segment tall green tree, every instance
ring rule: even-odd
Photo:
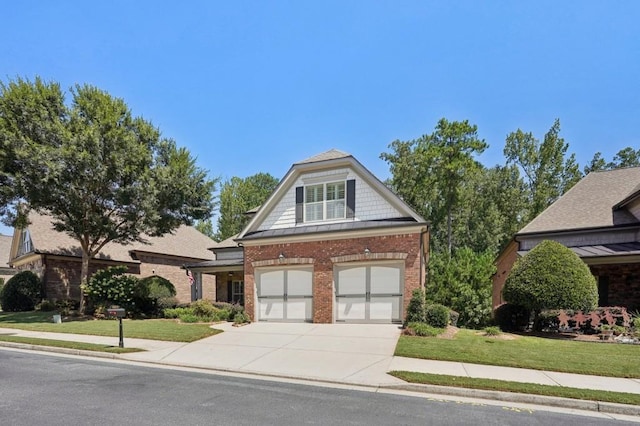
[[[21,222],[28,210],[50,215],[55,230],[66,233],[78,242],[82,253],[81,282],[87,283],[90,260],[109,242],[125,244],[135,241],[144,242],[144,235],[158,236],[171,232],[182,224],[192,224],[194,220],[210,217],[213,207],[214,180],[208,179],[206,171],[196,166],[195,160],[186,149],[177,147],[174,141],[161,137],[160,131],[141,117],[134,117],[124,101],[92,86],[79,84],[70,90],[71,102],[65,102],[65,94],[57,83],[45,82],[38,78],[32,82],[21,78],[0,84],[0,143],[4,150],[3,176],[12,182],[11,190],[3,196],[19,202],[20,210],[13,205],[12,216],[5,219],[15,224]]]
[[[214,238],[219,242],[230,237],[240,232],[245,225],[249,222],[250,216],[246,214],[249,210],[260,206],[271,194],[279,183],[278,179],[267,173],[259,173],[245,178],[233,177],[222,184],[220,192],[220,210],[218,220],[218,228]]]
[[[467,247],[478,253],[487,251],[495,254],[502,249],[518,230],[524,225],[523,221],[527,214],[528,207],[526,185],[515,165],[509,166],[495,166],[491,168],[478,168],[469,174],[461,189],[460,202],[456,212],[457,222],[454,228],[454,238],[460,247]]]
[[[584,168],[584,173],[587,174],[592,171],[607,170],[628,167],[635,167],[640,166],[640,149],[636,150],[630,147],[627,147],[620,150],[613,158],[613,160],[607,163],[600,152],[596,153],[590,162],[589,165]]]
[[[532,133],[526,133],[519,129],[507,136],[504,151],[507,165],[514,164],[520,167],[523,172],[529,191],[530,207],[528,220],[534,218],[581,179],[582,175],[576,162],[574,153],[567,157],[568,144],[560,135],[560,121],[556,119],[550,130],[546,133],[542,142],[535,138]]]
[[[449,254],[455,245],[453,231],[456,209],[460,202],[460,194],[463,184],[471,172],[481,166],[473,156],[481,153],[489,146],[477,136],[477,126],[470,124],[467,120],[450,122],[443,117],[437,124],[433,133],[408,142],[395,141],[389,146],[393,152],[381,154],[381,158],[389,163],[392,174],[391,183],[396,192],[407,202],[432,221],[433,237],[437,245],[444,246]]]
[[[429,263],[429,273],[425,288],[426,297],[429,301],[442,304],[451,308],[460,314],[459,324],[472,328],[478,328],[488,324],[491,317],[491,306],[492,276],[495,272],[494,253],[488,252],[477,253],[469,248],[465,247],[456,249],[450,257],[447,253],[433,253]]]

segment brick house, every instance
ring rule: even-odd
[[[273,193],[260,208],[253,212],[253,217],[240,234],[212,248],[216,256],[216,260],[187,266],[190,270],[217,275],[217,300],[242,302],[253,321],[284,321],[326,323],[341,322],[382,323],[401,322],[414,289],[422,288],[428,254],[428,224],[352,156],[337,150],[330,150],[293,165]]]
[[[215,299],[215,277],[208,275],[203,276],[195,273],[193,285],[182,266],[188,263],[205,261],[213,258],[212,252],[208,250],[215,242],[192,227],[182,226],[172,233],[159,237],[145,237],[146,243],[133,243],[126,245],[108,243],[97,256],[90,260],[90,275],[96,271],[110,266],[123,265],[128,268],[128,272],[141,278],[153,275],[157,275],[167,279],[174,284],[179,302],[184,303],[203,298]],[[77,241],[65,234],[53,230],[50,216],[31,214],[29,218],[30,223],[25,229],[15,229],[11,246],[9,265],[16,270],[31,270],[40,276],[43,281],[45,297],[53,300],[79,299],[80,292],[81,250]]]
[[[554,240],[570,248],[587,264],[597,280],[599,295],[599,306],[623,306],[629,309],[640,309],[640,166],[607,171],[591,172],[515,235],[513,239],[496,259],[497,271],[493,279],[493,308],[503,303],[501,291],[510,270],[517,258],[525,254],[543,240]]]

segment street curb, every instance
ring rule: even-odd
[[[404,384],[400,385],[395,385],[381,386],[381,388],[392,389],[426,393],[432,393],[453,396],[495,400],[500,401],[558,407],[588,411],[594,411],[603,413],[627,415],[634,416],[640,416],[640,406],[595,401],[527,394],[485,390],[422,384]]]
[[[0,341],[0,346],[18,349],[46,352],[133,362],[158,366],[169,366],[215,372],[259,376],[265,378],[300,380],[310,382],[366,388],[376,390],[396,390],[471,398],[555,407],[612,414],[635,416],[640,416],[640,406],[585,400],[516,393],[496,391],[410,383],[395,385],[371,385],[351,382],[324,380],[316,378],[298,377],[249,371],[240,371],[231,369],[213,368],[189,364],[160,362],[156,361],[145,361],[127,358],[125,354],[114,354],[94,351],[70,349]]]
[[[117,354],[95,351],[64,348],[37,345],[31,344],[12,342],[0,341],[0,347],[7,347],[17,349],[32,350],[42,352],[59,353],[63,354],[81,356],[102,358],[111,359],[120,359],[121,354]]]

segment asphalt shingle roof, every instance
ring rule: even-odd
[[[97,258],[131,262],[133,260],[129,252],[138,251],[196,259],[209,260],[213,258],[213,253],[207,249],[218,244],[194,228],[182,225],[171,234],[167,234],[161,237],[143,237],[148,244],[136,242],[125,245],[114,243],[108,243],[101,251]],[[52,229],[52,222],[49,216],[32,213],[29,217],[30,223],[28,227],[34,248],[37,252],[44,253],[77,256],[81,256],[81,251],[78,242],[66,234],[58,232]]]
[[[623,224],[639,223],[638,219],[626,212],[617,212],[614,219],[613,207],[636,191],[640,182],[640,167],[633,167],[607,171],[592,172],[580,181],[566,193],[523,228],[518,234],[545,232],[575,229],[604,227]]]

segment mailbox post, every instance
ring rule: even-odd
[[[124,308],[108,308],[107,311],[108,316],[112,318],[118,318],[119,322],[119,347],[124,349],[123,336],[123,325],[122,320],[125,316],[126,312]]]

